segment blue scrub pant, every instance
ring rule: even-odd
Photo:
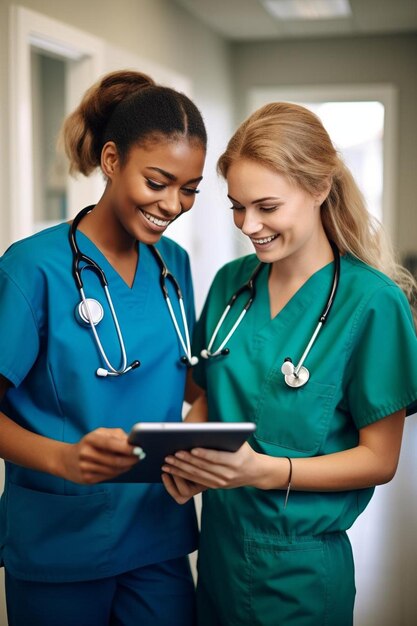
[[[70,583],[49,583],[19,580],[13,577],[6,571],[6,595],[9,626],[185,626],[195,626],[195,607],[194,586],[187,556],[182,558],[148,566],[113,577],[99,580]]]

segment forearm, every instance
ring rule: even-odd
[[[383,460],[371,450],[365,446],[360,445],[349,450],[322,456],[307,458],[292,458],[292,472],[291,489],[306,491],[340,491],[365,488],[388,482],[394,476],[395,468],[390,464],[385,464]],[[255,485],[263,489],[286,489],[288,482],[290,465],[287,458],[278,458],[262,455],[263,459],[259,463],[259,475]]]
[[[387,482],[394,476],[399,458],[405,411],[401,410],[361,429],[359,433],[359,442],[356,447],[335,453],[315,457],[303,458],[294,457],[288,452],[292,465],[291,487],[295,490],[312,491],[340,491],[364,488]],[[246,443],[235,453],[204,449],[195,449],[189,452],[181,451],[172,456],[167,457],[164,471],[186,480],[190,480],[210,488],[232,488],[244,486],[250,486],[261,489],[287,489],[291,467],[288,458],[270,456],[255,451]]]
[[[45,472],[56,475],[62,476],[64,470],[62,461],[65,451],[69,444],[50,439],[31,432],[17,424],[3,413],[0,413],[0,457],[15,464],[39,471]]]
[[[207,399],[205,393],[201,393],[192,405],[185,418],[184,422],[204,422],[208,421],[208,410]]]
[[[394,476],[399,459],[405,414],[405,410],[400,410],[364,428],[359,431],[359,442],[356,447],[339,452],[316,457],[292,459],[293,470],[292,479],[292,488],[297,490],[318,491],[339,491],[364,488],[388,482]],[[282,487],[283,475],[285,471],[283,463],[287,463],[287,473],[289,468],[288,459],[278,459],[266,456],[263,460],[263,477],[261,481],[267,489]]]

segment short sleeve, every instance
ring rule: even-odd
[[[19,287],[7,273],[0,269],[0,373],[11,382],[14,386],[18,386],[26,376],[36,360],[39,349],[39,335],[35,317],[29,302]]]
[[[351,355],[347,365],[347,373],[345,381],[345,394],[348,404],[348,409],[357,427],[361,428],[406,407],[417,399],[417,337],[409,305],[402,291],[394,285],[386,285],[373,294],[367,304],[357,317],[354,329]]]

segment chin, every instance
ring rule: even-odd
[[[161,233],[160,233],[139,232],[135,234],[135,238],[140,242],[146,245],[153,245],[158,243],[163,235],[165,234],[165,232]]]

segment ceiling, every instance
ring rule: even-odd
[[[280,21],[272,17],[264,8],[259,0],[174,0],[174,2],[187,10],[217,33],[226,39],[236,41],[323,37],[387,34],[395,34],[409,32],[417,32],[417,0],[350,0],[352,15],[348,18],[316,20],[312,21],[304,20]]]

